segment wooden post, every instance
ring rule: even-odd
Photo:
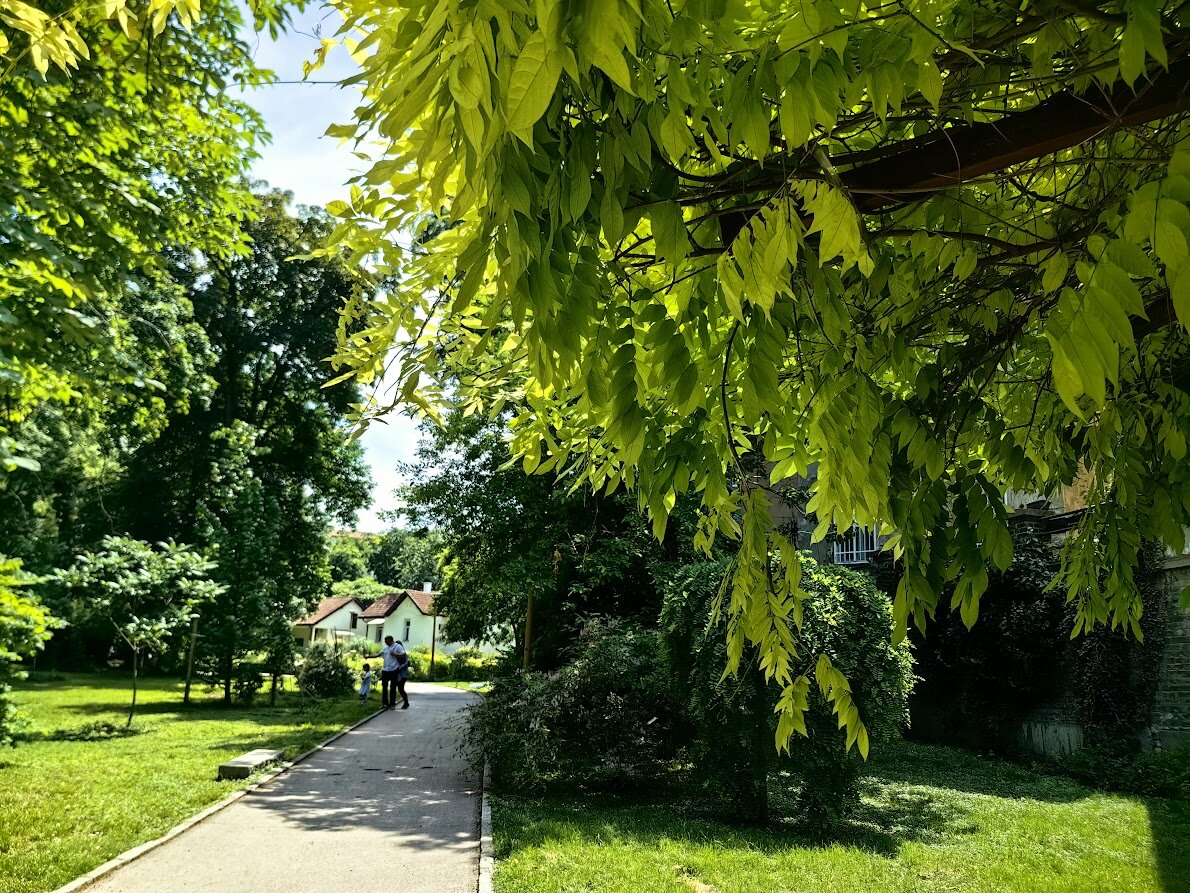
[[[530,668],[531,641],[532,627],[533,599],[533,593],[530,589],[528,596],[525,625],[523,665],[523,670],[527,672]]]
[[[198,622],[198,616],[193,616],[191,622],[191,639],[188,651],[186,678],[184,692],[183,703],[187,705],[190,703],[190,695],[192,678],[194,654],[197,636]]]

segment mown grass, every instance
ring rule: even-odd
[[[713,815],[697,799],[579,795],[541,799],[495,798],[496,893],[637,893],[760,893],[764,891],[831,893],[968,893],[1184,893],[1190,889],[1190,802],[1131,798],[1092,791],[1065,779],[1039,775],[1010,764],[980,759],[954,750],[906,744],[883,752],[873,760],[860,813],[831,835],[813,836],[780,819],[763,829],[734,827],[729,814]],[[792,813],[791,788],[774,779],[773,811]]]
[[[294,757],[375,709],[351,696],[337,700],[299,705],[296,695],[286,693],[277,707],[223,707],[216,696],[199,689],[195,705],[181,705],[181,684],[175,679],[142,679],[133,735],[99,740],[44,740],[42,736],[100,723],[124,724],[130,693],[130,679],[126,674],[105,673],[48,677],[39,673],[16,689],[15,700],[30,722],[31,740],[0,752],[0,893],[35,893],[52,890],[128,849],[156,837],[189,816],[249,783],[215,781],[219,763],[258,746],[283,750],[286,758]]]

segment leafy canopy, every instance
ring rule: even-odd
[[[0,746],[12,743],[12,734],[20,723],[16,708],[8,699],[11,690],[10,682],[25,679],[26,673],[20,666],[22,661],[35,656],[52,634],[53,630],[61,624],[46,611],[36,597],[18,595],[18,589],[38,580],[23,572],[20,561],[0,554]]]
[[[221,259],[246,250],[241,225],[252,201],[243,177],[264,133],[260,118],[249,105],[226,94],[230,83],[257,84],[264,78],[241,35],[245,9],[231,0],[206,0],[199,18],[197,0],[106,0],[100,3],[26,3],[21,0],[0,0],[0,472],[38,466],[15,426],[46,403],[75,401],[91,390],[118,397],[140,390],[159,394],[166,385],[127,348],[131,330],[152,326],[138,318],[138,306],[164,279],[161,259],[165,249],[181,247]],[[251,3],[257,26],[277,27],[285,18],[284,7],[269,0]]]
[[[335,239],[401,277],[397,294],[351,304],[345,318],[364,329],[342,340],[337,360],[346,375],[373,382],[396,347],[399,399],[431,412],[446,387],[479,412],[520,404],[513,447],[529,471],[571,470],[593,488],[634,490],[661,534],[679,493],[702,494],[701,547],[722,535],[740,539],[739,559],[724,599],[731,670],[752,641],[763,669],[785,689],[778,707],[791,729],[816,662],[800,643],[801,565],[792,544],[772,530],[770,486],[813,471],[810,505],[819,530],[881,523],[904,570],[894,601],[897,625],[924,624],[949,582],[964,622],[974,623],[990,567],[1006,568],[1013,555],[1002,495],[1007,488],[1053,492],[1087,466],[1094,471],[1089,508],[1064,552],[1064,584],[1077,606],[1077,630],[1108,622],[1137,632],[1141,606],[1132,577],[1141,540],[1154,537],[1180,550],[1190,509],[1188,357],[1190,152],[1185,146],[1185,9],[1148,0],[1035,4],[941,0],[873,2],[730,0],[445,0],[392,4],[340,0],[343,39],[363,68],[364,100],[354,123],[331,129],[336,136],[378,139],[387,150],[334,212],[343,220]],[[846,684],[819,667],[820,688],[835,699]],[[847,710],[850,739],[862,718]]]

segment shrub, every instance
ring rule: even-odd
[[[34,578],[22,572],[20,562],[0,555],[0,745],[12,743],[12,736],[23,724],[18,721],[16,708],[7,700],[11,682],[25,678],[26,674],[21,667],[22,660],[33,657],[60,623],[51,617],[35,597],[18,595],[18,588],[34,582]]]
[[[342,652],[346,655],[356,655],[365,658],[378,658],[383,647],[381,643],[372,642],[360,636],[349,638],[342,646]]]
[[[1168,750],[1120,754],[1115,748],[1084,747],[1071,754],[1058,757],[1042,766],[1071,777],[1090,787],[1111,790],[1134,795],[1190,799],[1190,746]]]
[[[802,588],[807,592],[801,634],[805,654],[827,653],[836,667],[846,676],[874,747],[895,738],[908,723],[908,699],[914,681],[909,643],[893,644],[892,604],[867,575],[836,565],[821,565],[803,554]],[[807,716],[807,738],[795,737],[790,746],[790,759],[802,782],[798,803],[803,818],[815,824],[830,824],[842,819],[859,801],[857,781],[862,761],[856,750],[845,750],[845,737],[822,694],[814,687]]]
[[[767,815],[767,773],[773,766],[774,703],[779,691],[764,682],[752,650],[746,651],[736,678],[719,679],[727,660],[723,626],[706,622],[729,565],[724,561],[682,566],[663,581],[666,596],[662,622],[666,643],[666,659],[689,717],[684,728],[696,778],[713,801],[736,805],[736,814],[745,821],[763,821]],[[908,644],[894,645],[891,604],[867,576],[835,565],[821,565],[804,552],[801,588],[805,590],[800,648],[807,660],[822,652],[846,675],[874,746],[897,735],[907,720],[907,702],[913,679]],[[846,739],[828,705],[814,686],[806,719],[808,736],[792,738],[788,757],[779,762],[800,779],[799,817],[808,823],[829,824],[840,819],[858,802],[858,776],[861,760],[855,750],[846,751]]]
[[[315,645],[308,650],[297,674],[297,681],[302,691],[315,697],[336,697],[352,692],[355,687],[355,674],[342,657],[324,645]]]
[[[262,686],[268,673],[267,667],[262,663],[250,661],[244,661],[236,664],[232,672],[232,689],[235,700],[240,704],[251,705]]]
[[[528,791],[567,786],[603,788],[648,785],[664,772],[672,755],[671,734],[675,711],[660,656],[659,634],[626,621],[591,620],[585,624],[578,641],[569,652],[569,663],[554,673],[529,672],[496,679],[485,700],[472,710],[468,739],[491,764],[494,784],[504,789]]]
[[[430,650],[427,646],[416,646],[408,650],[408,655],[410,663],[409,676],[410,680],[425,681],[442,678],[442,661],[443,655],[439,654],[435,655],[434,671],[432,675],[430,668],[431,657]]]
[[[451,679],[466,682],[485,681],[493,677],[497,668],[498,660],[495,656],[486,655],[477,648],[467,646],[457,650],[451,657]]]

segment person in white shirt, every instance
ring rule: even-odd
[[[390,635],[385,637],[385,646],[381,652],[383,663],[381,674],[382,700],[382,707],[389,709],[395,709],[398,692],[403,697],[403,708],[408,708],[408,700],[403,691],[404,687],[403,681],[400,677],[402,668],[407,664],[408,658],[404,646]]]

